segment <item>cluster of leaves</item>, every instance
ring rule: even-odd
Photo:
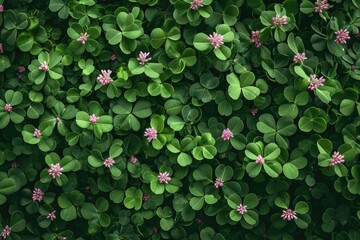
[[[16,240],[94,239],[118,240],[122,239],[255,240],[261,239],[360,240],[360,100],[360,0],[291,0],[277,1],[255,0],[130,0],[126,1],[104,0],[26,0],[8,1],[0,0],[0,220],[0,237]],[[313,91],[308,88],[310,77],[314,74],[327,80]],[[335,32],[347,28],[350,37],[346,43],[337,43]],[[104,85],[98,80],[101,70],[111,70],[111,81]],[[144,134],[147,128],[154,128],[158,135],[148,141]],[[217,48],[209,39],[209,35],[217,33],[222,37]],[[62,175],[57,176],[48,174],[55,165],[61,166]],[[331,166],[335,152],[343,157],[343,162]],[[273,19],[286,16],[286,24],[274,26]],[[44,192],[40,201],[31,196],[36,188]],[[167,173],[171,179],[168,183],[159,180],[159,173]],[[297,216],[291,220],[282,217],[283,212],[291,211]],[[139,61],[139,53],[150,53],[146,62]],[[294,63],[294,56],[305,53],[306,59]],[[319,12],[316,8],[325,3],[330,4]],[[105,161],[109,161],[112,166],[105,167]]]

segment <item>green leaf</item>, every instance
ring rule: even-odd
[[[302,2],[301,1],[300,7],[300,11],[305,14],[309,14],[314,12],[315,7],[313,3],[307,0],[306,0]]]
[[[16,187],[14,179],[10,178],[5,178],[0,181],[0,194],[7,195],[13,194],[16,188]]]
[[[173,219],[171,218],[161,218],[160,221],[160,227],[163,229],[161,230],[168,231],[173,227],[174,223]]]
[[[302,68],[301,66],[296,66],[295,65],[294,70],[296,74],[304,79],[310,79],[310,78],[305,72]]]
[[[167,38],[166,34],[164,30],[160,28],[156,28],[152,30],[150,37],[151,37],[151,41],[150,42],[152,47],[156,49],[160,47],[166,40]]]
[[[295,206],[295,209],[294,209],[296,213],[301,214],[305,214],[309,211],[309,207],[307,203],[302,201],[298,202]]]
[[[252,209],[256,207],[259,203],[259,199],[257,195],[253,193],[249,193],[251,194],[247,194],[244,199],[243,204],[247,206],[247,209]]]
[[[230,84],[228,89],[228,93],[231,98],[235,100],[237,100],[240,96],[241,92],[240,81],[237,76],[233,73],[232,73],[228,75],[227,76],[226,78],[228,83]]]
[[[76,114],[76,123],[77,123],[79,127],[83,128],[87,128],[90,127],[91,123],[89,119],[90,117],[90,115],[88,113],[81,111]]]
[[[211,45],[210,46],[210,41],[208,40],[208,36],[206,34],[202,33],[199,33],[195,35],[194,39],[194,43],[193,43],[195,48],[200,51],[204,51],[209,49]]]
[[[77,215],[76,211],[75,206],[71,206],[67,208],[61,210],[60,215],[61,218],[65,221],[71,221],[75,219],[76,219]]]
[[[260,89],[256,88],[258,87],[250,86],[246,86],[242,88],[242,92],[245,98],[245,99],[249,100],[253,100],[258,96],[260,95]]]
[[[150,184],[151,191],[156,194],[161,194],[163,193],[165,189],[164,184],[160,183],[158,179],[155,179],[151,181]]]
[[[8,57],[4,55],[0,55],[0,72],[3,72],[11,66],[11,65],[10,61]]]
[[[33,36],[29,33],[23,32],[18,37],[16,41],[16,43],[20,50],[24,52],[30,51],[34,44],[34,40]]]
[[[250,210],[245,214],[243,215],[244,219],[247,223],[251,225],[255,225],[257,223],[258,219],[258,215],[255,211],[251,210]]]
[[[214,52],[217,58],[221,60],[225,60],[229,58],[231,55],[231,49],[228,47],[224,45],[221,45],[220,48],[214,49]]]
[[[286,163],[283,167],[283,171],[285,176],[289,179],[296,179],[298,177],[299,173],[298,169],[291,163]]]
[[[315,93],[319,99],[323,102],[327,104],[328,103],[332,100],[331,99],[330,92],[326,91],[327,90],[322,90],[318,88],[315,91]]]
[[[185,153],[184,154],[183,152],[179,154],[177,158],[177,161],[180,166],[184,167],[190,165],[192,162],[192,158],[189,154]]]

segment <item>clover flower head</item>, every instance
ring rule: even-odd
[[[149,200],[150,198],[151,197],[147,194],[144,194],[142,199],[144,200],[142,201],[146,201],[145,202]]]
[[[250,111],[253,117],[254,116],[257,114],[258,110],[259,109],[253,108],[251,108]]]
[[[305,61],[307,58],[305,54],[306,53],[298,53],[294,56],[293,61],[296,63],[301,62],[302,64],[304,60]]]
[[[52,221],[56,219],[56,215],[55,214],[56,210],[53,211],[47,215],[47,218],[51,220]]]
[[[132,154],[130,157],[130,162],[134,164],[139,160],[134,156]]]
[[[162,183],[168,184],[171,179],[170,174],[167,172],[162,172],[164,173],[159,173],[158,178],[159,182]]]
[[[290,209],[286,209],[288,210],[283,210],[281,217],[284,221],[285,220],[289,221],[293,219],[297,219],[296,212]]]
[[[318,12],[322,13],[325,10],[329,9],[329,7],[328,0],[317,0],[315,3],[315,8],[314,12]]]
[[[26,70],[27,69],[23,66],[19,66],[18,68],[18,72],[21,73],[25,72]]]
[[[283,26],[287,24],[288,24],[287,21],[287,16],[285,15],[281,17],[280,16],[279,14],[276,14],[276,16],[272,18],[273,24],[275,26]]]
[[[199,8],[205,6],[202,4],[203,0],[193,0],[190,4],[190,9],[194,10],[198,10]]]
[[[54,179],[61,176],[62,174],[63,169],[60,164],[61,163],[57,163],[54,165],[55,164],[51,164],[49,169],[48,170],[48,174]]]
[[[82,44],[85,44],[86,42],[90,36],[89,33],[88,35],[86,31],[85,33],[81,33],[79,38],[76,40]]]
[[[137,62],[138,61],[140,65],[145,65],[145,63],[146,63],[152,59],[153,58],[148,57],[150,54],[150,52],[143,52],[141,51],[138,56],[137,58]]]
[[[43,61],[40,66],[39,69],[39,70],[48,71],[49,71],[49,67],[47,62],[45,61]]]
[[[209,34],[208,36],[208,40],[209,40],[211,45],[216,49],[220,48],[221,45],[225,43],[223,41],[223,37],[222,35],[215,32],[212,33],[214,34]]]
[[[97,77],[97,79],[100,83],[100,84],[104,85],[108,85],[109,83],[113,81],[113,80],[110,76],[112,72],[111,70],[101,70],[101,74]]]
[[[19,167],[19,163],[17,162],[13,162],[11,166],[13,168],[18,168]]]
[[[232,131],[228,128],[227,128],[223,130],[222,135],[223,136],[221,136],[224,141],[230,140],[229,139],[234,137],[234,135]]]
[[[259,164],[263,164],[265,160],[261,155],[257,155],[259,156],[257,157],[255,163]]]
[[[6,103],[8,104],[5,104],[4,110],[7,112],[11,112],[12,111],[12,107],[10,103]]]
[[[44,194],[41,190],[40,188],[35,188],[33,191],[32,200],[35,202],[36,201],[40,202],[42,199]]]
[[[336,43],[346,44],[348,39],[350,39],[349,32],[347,29],[341,29],[335,32],[336,38],[334,41]]]
[[[114,158],[108,157],[110,158],[105,159],[103,163],[104,166],[108,168],[109,168],[116,162],[112,159]]]
[[[96,122],[101,118],[99,117],[94,114],[92,114],[91,116],[90,114],[89,120],[93,126],[94,124],[95,126]]]
[[[11,227],[10,227],[7,225],[5,225],[5,226],[1,233],[0,232],[0,236],[4,239],[6,239],[11,233]]]
[[[147,141],[150,142],[155,139],[157,139],[157,130],[153,128],[146,128],[145,133],[144,131],[144,136],[148,137],[147,138]]]
[[[40,138],[42,134],[41,134],[40,130],[36,128],[34,131],[33,136],[33,137],[38,138]]]
[[[313,91],[319,87],[322,86],[324,86],[323,82],[325,82],[325,80],[322,75],[320,78],[317,78],[315,74],[311,74],[310,77],[310,79],[306,81],[309,83],[308,90],[309,88],[312,92]]]
[[[258,36],[259,36],[259,32],[258,30],[256,31],[252,31],[252,34],[251,41],[253,44],[254,42],[257,48],[261,47],[262,44]]]
[[[247,213],[247,206],[245,205],[239,204],[237,207],[236,211],[240,214],[242,215],[246,213]]]
[[[217,177],[214,185],[216,189],[217,188],[224,186],[223,185],[224,181],[222,179],[218,178]]]
[[[341,154],[337,151],[334,151],[331,159],[330,160],[330,166],[333,166],[344,163],[345,162],[344,157],[345,156]]]

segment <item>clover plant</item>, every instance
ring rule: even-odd
[[[122,239],[141,240],[261,240],[360,240],[360,100],[360,0],[354,0],[122,0],[22,0],[10,1],[0,0],[0,239],[9,240]]]

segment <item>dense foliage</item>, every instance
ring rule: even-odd
[[[122,239],[255,240],[267,239],[274,240],[360,240],[360,101],[360,0],[352,0],[113,0],[0,0],[0,239],[24,240],[41,239],[97,239],[118,240]]]

